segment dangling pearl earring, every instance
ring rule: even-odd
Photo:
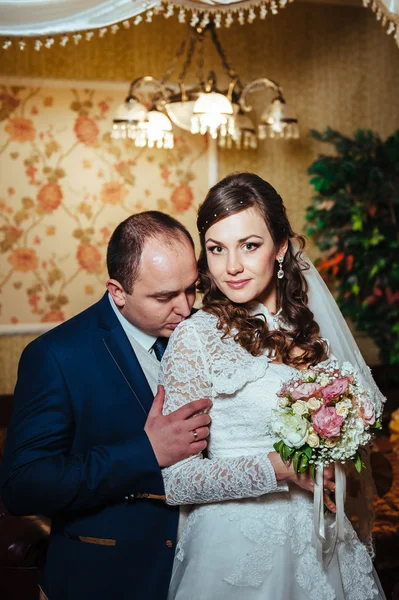
[[[282,279],[284,276],[284,272],[282,268],[283,260],[284,262],[284,258],[285,257],[281,256],[277,258],[277,260],[279,264],[279,269],[277,273],[277,275],[278,279]]]

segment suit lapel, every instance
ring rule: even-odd
[[[99,308],[99,326],[103,330],[102,341],[110,357],[119,370],[126,384],[130,389],[134,398],[146,415],[147,415],[151,407],[153,399],[153,395],[149,385],[142,369],[127,336],[124,331],[111,306],[108,297],[107,292],[98,304]]]

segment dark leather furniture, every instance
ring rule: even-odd
[[[15,517],[10,515],[2,503],[0,497],[0,600],[39,600],[40,591],[37,582],[37,575],[44,562],[45,553],[50,526],[49,520],[43,517],[34,516],[30,517]],[[6,430],[12,410],[12,396],[1,396],[0,401],[0,463],[2,458],[6,434]]]

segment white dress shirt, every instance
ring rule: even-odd
[[[156,394],[159,373],[160,363],[156,357],[152,347],[157,338],[146,333],[136,327],[123,316],[113,300],[111,295],[108,294],[110,303],[119,321],[131,344],[149,385],[154,395]]]

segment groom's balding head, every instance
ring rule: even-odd
[[[195,286],[198,274],[192,237],[186,228],[173,217],[157,211],[147,211],[132,216],[121,223],[112,234],[107,250],[107,265],[110,278],[107,283],[107,287],[121,313],[134,325],[150,335],[169,337],[176,326],[190,314],[195,298]]]

